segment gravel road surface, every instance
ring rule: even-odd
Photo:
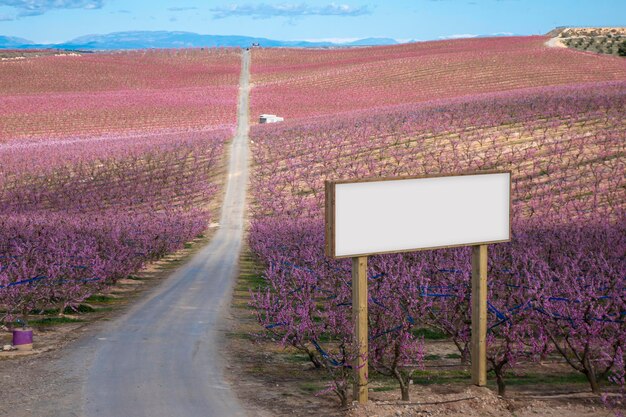
[[[220,352],[223,322],[230,300],[244,232],[244,216],[248,178],[248,118],[250,53],[244,50],[242,59],[237,132],[231,146],[227,182],[219,229],[210,243],[145,299],[134,306],[125,314],[77,348],[91,356],[85,375],[83,390],[84,414],[90,417],[149,417],[242,416],[244,412],[228,385],[224,382],[222,358]]]

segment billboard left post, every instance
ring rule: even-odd
[[[361,404],[367,403],[368,399],[368,301],[367,278],[367,256],[352,257],[352,307],[353,321],[355,328],[355,341],[357,345],[357,354],[353,366],[355,371],[354,394],[354,398]]]

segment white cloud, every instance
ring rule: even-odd
[[[105,0],[0,0],[0,6],[5,6],[12,7],[18,10],[17,17],[34,16],[43,14],[51,10],[60,9],[97,9],[102,8]]]
[[[195,10],[199,9],[196,7],[191,6],[187,7],[171,7],[167,9],[169,11],[173,11],[177,12],[186,11]]]
[[[257,19],[266,19],[274,17],[289,17],[291,18],[309,16],[333,16],[350,17],[364,15],[371,13],[368,6],[352,6],[345,4],[337,4],[333,3],[323,6],[312,6],[305,3],[291,3],[269,4],[261,3],[259,4],[234,4],[212,8],[213,17],[217,19],[222,19],[231,17],[242,16],[251,17]]]
[[[438,38],[443,39],[455,39],[474,38],[475,38],[481,35],[473,34],[455,34],[446,36],[441,36]]]
[[[322,42],[341,43],[347,43],[355,41],[361,39],[359,38],[311,38],[307,39],[303,39],[304,41],[309,42]]]

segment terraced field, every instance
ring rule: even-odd
[[[358,109],[368,109],[373,113],[389,105],[423,102],[478,94],[546,86],[575,84],[626,79],[626,66],[621,58],[580,54],[568,49],[546,48],[546,37],[534,37],[469,39],[449,41],[426,42],[388,47],[322,50],[268,49],[253,50],[253,81],[255,88],[251,104],[253,114],[269,113],[290,118],[297,118],[340,113]]]
[[[236,101],[240,54],[236,49],[214,49],[168,50],[87,54],[78,56],[44,56],[27,59],[0,61],[0,89],[3,93],[1,111],[0,142],[25,138],[34,139],[75,136],[85,137],[120,132],[141,132],[167,129],[232,127],[235,123]]]

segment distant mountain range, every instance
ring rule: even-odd
[[[172,31],[128,31],[99,35],[89,35],[76,38],[67,42],[52,44],[38,44],[29,40],[10,36],[0,36],[0,49],[52,49],[75,50],[108,50],[131,49],[160,48],[220,47],[248,47],[254,43],[266,47],[337,47],[395,45],[401,43],[391,38],[369,38],[361,39],[350,42],[302,41],[286,41],[244,36],[204,35],[190,32]],[[505,33],[486,35],[454,35],[440,39],[470,38],[475,37],[513,36],[513,34]],[[404,43],[416,42],[412,40]]]
[[[253,37],[239,36],[204,35],[188,32],[154,31],[131,31],[129,32],[119,32],[102,35],[89,35],[80,37],[67,42],[55,44],[38,44],[28,40],[14,37],[0,36],[0,49],[45,49],[49,48],[71,50],[106,50],[129,49],[160,48],[216,47],[247,47],[255,43],[268,47],[328,47],[351,46],[392,45],[399,43],[395,40],[388,38],[367,38],[345,43],[302,41],[284,41]]]
[[[17,49],[26,48],[31,45],[33,45],[33,42],[22,38],[4,36],[0,36],[0,49]]]

